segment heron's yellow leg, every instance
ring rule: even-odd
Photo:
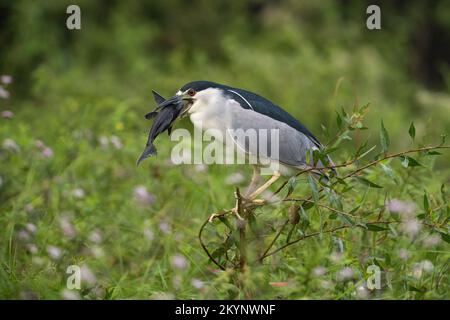
[[[281,175],[277,170],[272,177],[265,183],[260,187],[250,194],[247,198],[249,200],[253,200],[259,195],[272,185],[275,182],[280,178]]]
[[[252,192],[256,190],[257,186],[261,176],[260,173],[260,168],[256,166],[253,166],[253,173],[250,184],[249,185],[247,189],[244,197],[246,197],[247,198]]]

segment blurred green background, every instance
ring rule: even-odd
[[[205,1],[10,1],[0,0],[0,74],[12,76],[12,84],[5,77],[0,105],[0,140],[3,144],[0,150],[0,298],[147,298],[151,297],[204,298],[240,297],[238,291],[217,278],[197,242],[196,233],[201,223],[211,212],[232,205],[233,184],[244,184],[249,172],[233,167],[173,166],[169,164],[171,142],[163,134],[156,143],[160,154],[136,167],[135,162],[144,146],[149,125],[142,116],[153,107],[151,88],[168,97],[185,83],[194,80],[209,80],[251,90],[271,99],[304,123],[322,141],[327,142],[327,132],[336,132],[335,110],[370,103],[366,130],[359,139],[347,142],[337,161],[345,159],[346,151],[366,137],[378,145],[380,118],[389,131],[393,151],[410,147],[408,128],[414,120],[418,144],[436,145],[450,126],[450,10],[448,1],[387,1],[381,3],[382,29],[371,31],[366,28],[366,8],[372,1]],[[272,288],[266,283],[298,277],[302,280],[315,266],[323,264],[330,253],[329,246],[315,241],[305,247],[290,267],[280,267],[277,259],[260,272],[264,280],[257,298],[354,298],[354,292],[346,287],[323,287],[312,281],[295,288]],[[80,292],[65,290],[66,269],[69,264],[83,265],[91,277]],[[81,30],[67,30],[66,9],[72,3],[81,7]],[[449,181],[448,153],[439,158],[433,170],[443,182]],[[378,297],[412,298],[412,293],[397,290],[380,293]],[[437,290],[424,297],[448,297],[447,293]],[[415,262],[431,258],[419,250]],[[430,190],[438,190],[441,183],[430,181]],[[406,185],[396,190],[411,195]],[[309,253],[314,252],[314,258],[303,260]],[[190,128],[188,120],[178,125]]]

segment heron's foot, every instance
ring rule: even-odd
[[[214,213],[213,215],[212,213],[208,220],[209,223],[212,223],[214,219],[222,215],[220,214]]]
[[[253,209],[254,207],[264,205],[266,202],[266,200],[262,199],[253,199],[246,197],[242,196],[241,199],[241,204],[244,210],[245,209]]]
[[[231,211],[237,218],[238,219],[242,221],[245,219],[243,218],[242,217],[239,213],[239,209],[236,207],[234,207]]]

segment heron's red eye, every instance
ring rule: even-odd
[[[187,92],[188,95],[192,97],[193,96],[197,93],[196,92],[195,90],[191,88],[191,90],[190,88]]]

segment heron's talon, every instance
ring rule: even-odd
[[[212,223],[214,219],[220,216],[220,214],[217,214],[215,213],[211,215],[208,220],[209,223]]]
[[[233,214],[235,214],[238,219],[243,221],[244,220],[240,215],[237,208],[236,207],[231,210]]]

